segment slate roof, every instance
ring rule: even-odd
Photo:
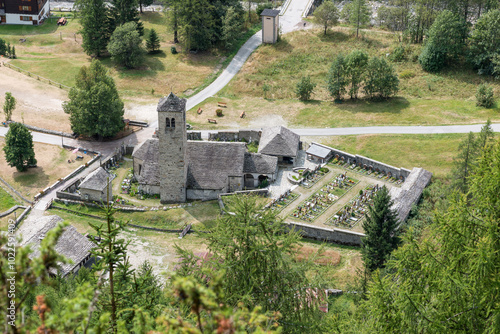
[[[424,189],[431,181],[432,173],[422,168],[413,168],[413,169],[406,179],[401,188],[395,187],[391,188],[389,193],[394,203],[392,209],[396,211],[398,219],[400,223],[404,222],[407,218],[413,205],[417,203],[421,196]]]
[[[270,174],[274,174],[277,170],[278,158],[276,157],[255,153],[246,152],[245,154],[243,172],[246,173]]]
[[[77,231],[73,226],[70,225],[65,227],[64,231],[61,235],[56,244],[55,249],[58,254],[62,255],[68,259],[71,259],[73,263],[69,264],[58,263],[62,276],[66,276],[70,272],[89,255],[91,249],[95,247],[95,244],[93,243]],[[50,230],[56,226],[63,219],[57,216],[51,216],[52,219],[39,230],[25,243],[30,246],[33,251],[30,255],[30,259],[39,256],[40,252],[39,250],[40,244]],[[57,272],[54,267],[49,270],[56,275]]]
[[[312,143],[308,150],[307,149],[306,153],[320,158],[326,158],[331,152],[331,150],[326,148],[322,146],[317,145],[314,143]]]
[[[185,112],[186,108],[186,99],[182,99],[178,97],[175,94],[171,93],[166,97],[161,98],[158,104],[157,109],[158,112]]]
[[[298,153],[300,137],[299,135],[284,127],[280,126],[274,126],[276,127],[265,128],[263,129],[259,144],[258,153],[266,154],[275,156],[296,157]]]
[[[86,176],[78,188],[82,189],[86,189],[99,191],[103,191],[106,187],[108,183],[108,177],[110,182],[113,180],[115,176],[109,173],[108,173],[104,168],[100,167],[94,171]]]
[[[275,10],[266,8],[262,11],[261,16],[269,16],[274,17],[278,16],[280,12],[279,10]]]
[[[242,176],[246,147],[246,143],[232,142],[215,142],[193,141],[188,141],[186,150],[188,163],[187,188],[194,189],[221,190],[228,185],[228,176]]]
[[[145,184],[153,186],[160,185],[160,179],[159,156],[159,139],[148,139],[135,149],[132,156],[143,161],[141,172],[137,179],[140,184]]]

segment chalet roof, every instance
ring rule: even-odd
[[[55,246],[55,251],[59,254],[74,262],[66,264],[58,263],[62,276],[66,276],[90,254],[90,250],[95,247],[95,244],[93,243],[77,231],[73,226],[70,225],[65,227]],[[46,237],[47,233],[59,223],[63,219],[57,216],[51,216],[52,219],[39,230],[25,243],[30,246],[33,251],[30,255],[30,259],[39,256],[40,252],[39,248],[42,240]],[[54,274],[58,272],[53,267],[49,270]]]
[[[296,157],[299,149],[299,145],[300,137],[299,135],[284,127],[280,126],[274,126],[276,127],[265,128],[263,129],[259,144],[258,153],[266,154],[276,156]]]
[[[396,211],[399,222],[404,222],[407,218],[413,205],[417,203],[421,196],[425,187],[431,182],[432,173],[422,168],[413,168],[413,169],[406,179],[401,188],[395,187],[392,188],[389,193],[394,203],[392,209]]]
[[[188,141],[186,150],[188,163],[187,188],[194,189],[203,189],[218,190],[222,189],[228,185],[228,176],[243,176],[243,171],[244,157],[246,149],[246,144],[237,142],[220,142]]]
[[[132,155],[134,159],[139,159],[143,161],[142,170],[141,168],[140,174],[137,178],[140,184],[155,185],[153,186],[160,185],[160,179],[159,156],[159,139],[148,139],[135,149]]]
[[[323,146],[316,145],[315,143],[312,143],[308,150],[307,149],[306,153],[323,159],[327,157],[331,152],[331,150]]]
[[[103,168],[99,166],[99,168],[87,175],[82,182],[79,187],[81,189],[87,189],[91,190],[102,191],[106,188],[107,184],[113,180],[115,176],[109,173]]]
[[[271,156],[255,153],[250,153],[246,152],[245,154],[243,172],[246,173],[271,174],[275,173],[277,169],[278,159],[277,157]]]
[[[262,11],[261,16],[268,16],[275,17],[279,15],[280,13],[280,11],[279,10],[275,10],[266,8]]]
[[[158,112],[185,112],[186,108],[186,99],[182,99],[178,97],[175,94],[171,93],[166,97],[161,98],[158,104],[157,109]]]

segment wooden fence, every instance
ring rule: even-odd
[[[28,71],[16,66],[9,63],[3,62],[3,66],[10,68],[35,79],[49,83],[49,84],[59,88],[69,90],[71,87],[65,85],[46,78],[38,75],[34,73]]]

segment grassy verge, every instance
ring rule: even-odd
[[[0,213],[5,211],[17,204],[18,204],[13,197],[2,188],[0,188]]]
[[[353,154],[359,154],[382,162],[397,167],[403,167],[407,168],[420,167],[424,168],[432,172],[436,176],[444,176],[450,172],[453,166],[453,157],[456,156],[459,143],[468,135],[464,134],[440,134],[438,135],[371,135],[349,136],[321,137],[309,137],[305,140],[319,142]]]

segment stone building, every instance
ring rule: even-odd
[[[84,179],[79,186],[80,193],[82,200],[89,201],[101,202],[106,203],[108,200],[111,201],[113,197],[112,190],[112,180],[114,179],[114,175],[110,174],[104,168],[100,167],[88,175]]]
[[[205,200],[216,199],[219,194],[255,188],[265,180],[271,182],[276,179],[278,168],[278,157],[247,152],[246,144],[241,142],[196,141],[186,140],[185,100],[179,98],[171,93],[169,96],[161,99],[157,109],[159,119],[158,138],[148,139],[135,149],[133,153],[134,177],[138,182],[140,191],[150,194],[160,194],[161,203],[176,203],[188,200]],[[285,142],[286,148],[279,150],[279,143],[275,142],[273,146],[277,151],[296,156],[296,152],[290,149]],[[279,133],[287,132],[286,138],[293,138],[292,146],[298,148],[298,136],[285,129]]]
[[[313,142],[306,152],[308,160],[322,164],[328,162],[332,155],[332,151],[329,149],[323,146],[318,145],[314,143]]]
[[[54,276],[58,274],[64,277],[71,273],[76,274],[80,268],[86,265],[88,261],[93,258],[90,251],[95,247],[95,244],[93,243],[77,231],[73,226],[70,225],[65,227],[55,246],[55,251],[59,254],[72,261],[66,264],[58,263],[56,267],[49,268],[49,272]],[[38,257],[40,253],[39,248],[42,241],[47,235],[48,232],[58,224],[63,219],[56,215],[48,217],[44,217],[38,218],[47,221],[40,230],[39,230],[27,240],[25,244],[30,246],[33,251],[30,255],[30,258]],[[37,225],[37,223],[32,224]]]
[[[268,43],[273,44],[277,42],[279,31],[279,15],[280,11],[271,9],[264,9],[261,14],[262,20],[262,43]]]
[[[300,136],[288,129],[282,126],[274,126],[276,127],[265,128],[263,129],[258,148],[258,153],[278,157],[278,163],[294,164],[300,148]]]

